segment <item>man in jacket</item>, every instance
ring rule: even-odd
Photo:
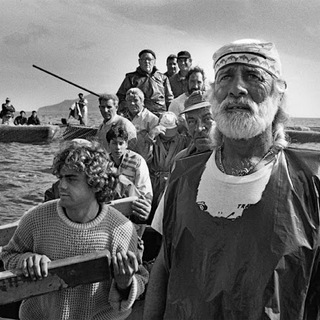
[[[214,54],[215,81],[212,87],[211,100],[216,127],[217,144],[213,151],[193,155],[177,161],[166,191],[163,226],[163,246],[154,265],[146,299],[144,319],[244,319],[248,320],[267,319],[319,319],[319,271],[320,217],[319,206],[320,176],[319,151],[288,148],[283,125],[287,119],[284,109],[286,83],[282,77],[280,57],[273,43],[246,39],[225,45]]]
[[[126,107],[126,94],[129,88],[136,87],[141,89],[145,96],[145,107],[158,116],[167,110],[170,103],[173,98],[173,96],[170,85],[169,80],[166,76],[159,72],[155,65],[156,65],[156,55],[151,49],[144,49],[139,54],[139,67],[133,72],[127,73],[117,93],[119,100],[119,108],[118,113],[122,113]]]

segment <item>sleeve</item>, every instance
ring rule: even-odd
[[[129,75],[127,73],[125,77],[116,94],[118,96],[119,100],[119,102],[118,113],[122,113],[125,108],[125,104],[126,92],[132,87]]]
[[[164,202],[165,192],[166,192],[165,190],[160,200],[157,208],[156,209],[151,225],[151,227],[162,235],[163,233],[163,228],[162,228],[164,209]]]
[[[13,236],[7,245],[2,248],[2,252],[0,254],[0,258],[3,262],[6,270],[12,269],[21,268],[23,260],[32,254],[33,254],[33,238],[32,236],[33,232],[32,230],[34,225],[32,222],[32,216],[31,218],[32,211],[29,211],[22,217],[18,226]]]
[[[140,165],[137,167],[136,174],[135,185],[143,197],[151,203],[153,194],[149,171],[146,161],[141,157]]]
[[[116,284],[114,279],[112,280],[111,287],[109,295],[109,301],[111,305],[114,309],[123,311],[130,309],[133,305],[135,301],[145,290],[146,285],[149,279],[149,274],[142,264],[139,264],[139,268],[137,273],[133,277],[133,279],[128,297],[124,299],[120,292],[117,289]],[[131,221],[128,220],[127,222],[122,224],[117,228],[115,228],[113,238],[117,240],[114,243],[116,251],[121,250],[129,250],[135,253],[138,258],[138,239],[136,231],[134,226]]]
[[[168,109],[170,104],[174,97],[172,91],[171,86],[169,80],[166,76],[163,77],[165,77],[164,81],[165,95],[165,100],[167,109]]]

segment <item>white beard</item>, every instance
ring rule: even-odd
[[[270,127],[278,109],[277,100],[277,95],[268,96],[264,101],[258,104],[247,97],[242,97],[237,99],[228,97],[219,104],[213,94],[210,96],[213,109],[213,114],[218,130],[225,136],[232,139],[243,139],[247,140],[260,134]],[[251,110],[245,111],[228,111],[228,106],[232,104],[237,104],[245,106]]]

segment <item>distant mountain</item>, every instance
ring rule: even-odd
[[[69,109],[72,104],[77,101],[78,101],[78,97],[77,99],[69,100],[65,100],[57,104],[41,107],[37,110],[40,115],[53,114],[61,114],[61,115],[69,113]],[[98,97],[94,95],[90,94],[84,97],[88,100],[88,111],[93,112],[99,112],[98,105]]]

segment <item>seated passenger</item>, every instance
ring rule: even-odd
[[[27,125],[40,125],[40,121],[37,115],[37,112],[34,110],[29,118],[28,117]]]
[[[20,111],[20,115],[15,118],[14,123],[16,125],[23,125],[27,124],[27,120],[26,113],[24,111]]]
[[[136,129],[137,133],[137,141],[136,148],[133,150],[135,151],[144,157],[145,161],[147,158],[150,143],[150,139],[149,134],[152,129],[158,125],[159,118],[144,106],[144,95],[142,91],[138,88],[132,88],[127,91],[126,98],[126,108],[124,111],[124,116],[131,121],[134,125]]]
[[[133,182],[140,195],[138,200],[134,201],[132,207],[132,214],[136,217],[135,222],[145,222],[148,218],[151,206],[152,198],[153,194],[148,167],[142,156],[128,149],[128,134],[124,128],[120,126],[114,126],[107,132],[106,138],[110,152],[110,157],[117,169],[117,173],[123,175]]]
[[[59,179],[60,199],[41,204],[28,211],[22,218],[10,242],[4,247],[0,255],[6,269],[22,268],[23,275],[33,281],[40,280],[48,276],[48,265],[51,261],[98,251],[108,249],[111,255],[111,262],[113,269],[112,275],[107,280],[95,283],[82,285],[26,299],[22,303],[20,309],[20,319],[91,319],[95,318],[108,319],[123,319],[127,318],[135,301],[143,292],[149,275],[142,265],[138,263],[138,238],[133,224],[118,211],[105,203],[108,199],[108,195],[113,192],[116,180],[114,174],[109,171],[109,161],[105,150],[96,142],[90,142],[86,144],[80,144],[70,141],[56,155],[53,162],[53,172]]]

